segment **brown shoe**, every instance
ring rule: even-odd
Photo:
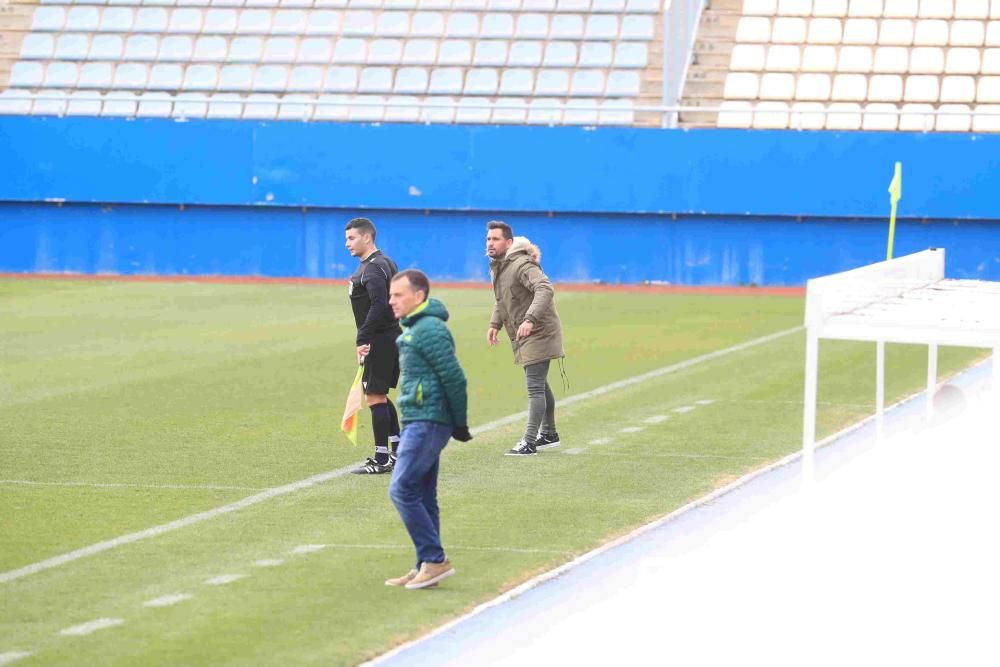
[[[406,574],[399,577],[389,579],[385,581],[385,586],[392,586],[401,587],[407,584],[417,576],[419,570],[413,569]]]
[[[404,586],[408,589],[419,589],[433,586],[456,572],[448,559],[440,563],[423,562],[419,572]]]

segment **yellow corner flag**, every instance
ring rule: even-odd
[[[901,162],[896,161],[894,175],[888,189],[890,196],[891,211],[890,212],[890,222],[887,253],[886,260],[892,259],[893,254],[894,236],[897,206],[902,194],[902,167]]]
[[[355,446],[357,444],[358,414],[362,408],[363,399],[362,382],[364,366],[359,366],[356,376],[348,393],[341,425],[341,429]]]

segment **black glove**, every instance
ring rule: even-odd
[[[472,439],[472,436],[467,425],[454,427],[451,437],[459,441],[466,442]]]

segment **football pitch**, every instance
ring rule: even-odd
[[[379,654],[535,576],[800,448],[804,359],[803,300],[798,297],[558,291],[557,302],[564,325],[569,387],[564,387],[554,366],[550,378],[558,400],[570,399],[557,413],[562,446],[525,459],[502,456],[521,434],[526,401],[523,376],[505,345],[490,349],[485,342],[493,294],[484,289],[432,290],[451,311],[450,323],[469,382],[470,426],[481,428],[473,442],[449,444],[441,463],[440,496],[444,545],[458,573],[434,590],[410,591],[384,587],[383,580],[406,572],[413,564],[412,546],[387,496],[388,477],[343,474],[370,454],[369,418],[364,414],[357,448],[338,431],[343,400],[354,373],[354,326],[344,287],[327,285],[230,284],[0,279],[0,663],[136,665],[354,664]],[[822,438],[874,412],[874,345],[824,342],[821,348],[818,433]],[[895,344],[887,347],[887,401],[921,390],[926,372],[926,349]],[[942,378],[983,357],[985,352],[942,347],[939,365]],[[106,545],[90,554],[77,551],[98,543]]]

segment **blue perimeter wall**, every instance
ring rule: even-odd
[[[352,216],[366,214],[379,225],[381,246],[403,267],[415,266],[439,279],[482,280],[488,276],[483,250],[484,222],[503,218],[542,247],[546,271],[556,280],[631,283],[802,285],[808,278],[884,259],[889,179],[896,159],[905,165],[896,255],[934,246],[948,249],[948,276],[1000,280],[1000,135],[857,132],[853,133],[622,128],[447,126],[81,118],[0,117],[0,272],[64,272],[129,274],[345,277],[356,262],[343,249],[343,223]]]

